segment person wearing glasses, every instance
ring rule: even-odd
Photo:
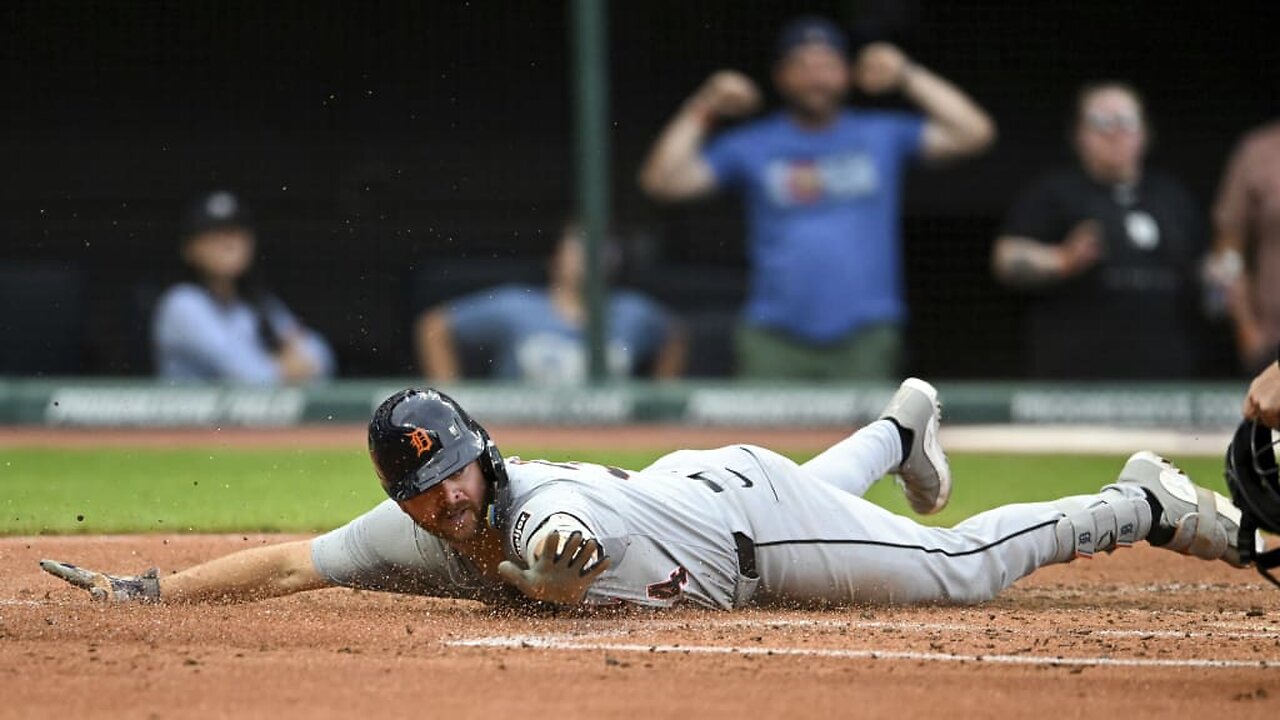
[[[1009,211],[993,250],[992,265],[997,280],[1027,295],[1027,366],[1033,377],[1048,379],[1191,378],[1198,373],[1197,333],[1199,292],[1198,264],[1205,251],[1207,232],[1203,218],[1187,191],[1174,178],[1144,165],[1150,133],[1140,93],[1126,82],[1110,81],[1085,85],[1078,93],[1072,137],[1077,162],[1049,173],[1030,185]]]

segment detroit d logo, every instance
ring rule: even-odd
[[[419,428],[415,428],[406,434],[409,442],[416,452],[418,458],[432,450],[434,446],[434,441],[425,429]]]

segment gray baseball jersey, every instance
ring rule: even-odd
[[[612,565],[588,588],[586,603],[626,603],[666,607],[685,597],[700,605],[728,609],[745,603],[757,583],[752,573],[742,573],[734,535],[735,529],[706,481],[685,473],[650,468],[637,472],[587,463],[512,460],[506,463],[509,481],[496,499],[506,553],[514,560],[525,565],[531,549],[531,540],[555,514],[568,515],[599,541]]]
[[[882,421],[865,428],[803,465],[757,445],[734,445],[712,450],[684,450],[669,454],[638,473],[588,464],[510,463],[511,489],[502,502],[507,555],[527,558],[529,537],[555,513],[571,515],[601,542],[613,565],[588,588],[587,602],[619,601],[665,607],[683,598],[705,607],[730,608],[747,604],[787,604],[944,601],[969,602],[985,600],[1037,568],[1064,559],[1056,528],[1066,506],[1096,504],[1097,496],[1005,506],[977,515],[953,528],[926,527],[865,500],[860,495],[899,461],[901,451],[895,428]]]
[[[1038,567],[1065,559],[1056,530],[1065,504],[1094,505],[1098,496],[1005,506],[977,515],[953,528],[923,526],[862,499],[861,494],[900,461],[901,445],[894,427],[884,420],[867,426],[803,465],[763,448],[742,444],[706,451],[678,450],[637,473],[586,463],[506,460],[509,482],[496,500],[505,554],[524,564],[532,537],[553,517],[569,516],[600,542],[612,564],[588,589],[586,602],[668,606],[685,599],[698,605],[726,609],[746,604],[953,601],[984,601]],[[349,524],[313,541],[312,560],[321,574],[335,584],[492,601],[510,598],[511,589],[481,576],[473,566],[444,543],[417,527],[390,500]]]

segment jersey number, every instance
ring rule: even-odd
[[[647,596],[652,599],[663,600],[669,600],[677,598],[688,581],[688,573],[684,567],[678,566],[670,575],[668,580],[658,583],[647,585]]]

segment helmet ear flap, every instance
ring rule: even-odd
[[[486,436],[485,449],[481,457],[483,469],[488,477],[495,483],[499,484],[503,484],[507,482],[507,474],[504,462],[501,454],[494,443]]]
[[[508,478],[502,455],[486,429],[468,415],[467,420],[473,430],[480,435],[484,443],[484,448],[479,458],[480,463],[486,477],[492,482],[496,484],[506,483]]]

